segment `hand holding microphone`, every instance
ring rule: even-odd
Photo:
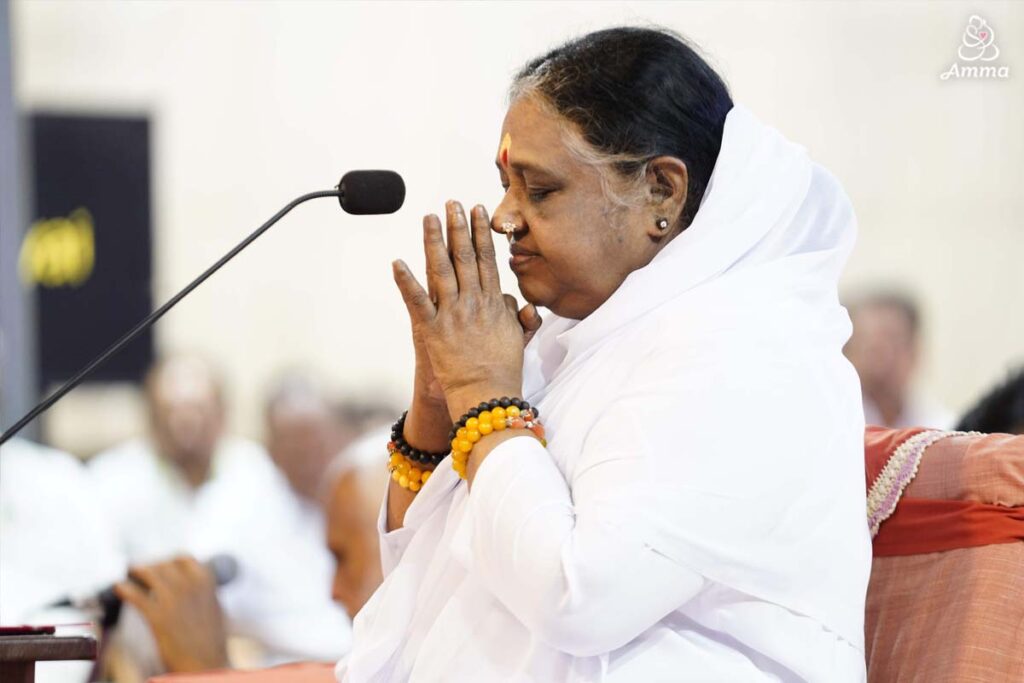
[[[224,616],[216,596],[216,588],[222,581],[213,560],[204,564],[187,555],[166,562],[132,568],[129,572],[130,579],[114,585],[113,590],[117,597],[136,608],[142,615],[151,629],[165,667],[171,672],[194,672],[228,667],[227,641]]]

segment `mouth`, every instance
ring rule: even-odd
[[[513,242],[510,247],[511,256],[509,260],[509,264],[512,270],[517,273],[528,266],[534,261],[539,258],[539,254],[530,251]]]

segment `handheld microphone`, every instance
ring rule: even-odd
[[[315,192],[303,195],[293,200],[164,304],[141,321],[105,351],[95,358],[51,395],[43,400],[24,416],[0,435],[0,444],[5,443],[25,426],[51,406],[146,329],[152,325],[186,296],[261,235],[295,207],[309,200],[324,197],[337,197],[343,210],[354,215],[389,214],[398,211],[404,203],[405,186],[401,176],[393,171],[381,170],[348,171],[333,190]]]
[[[113,627],[118,621],[122,606],[122,601],[115,593],[113,584],[95,594],[82,598],[74,598],[68,597],[53,603],[48,607],[70,607],[99,615],[100,625],[105,629]],[[212,574],[218,587],[222,586],[232,581],[238,575],[238,564],[234,557],[227,555],[215,555],[203,564]]]

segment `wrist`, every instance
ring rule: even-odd
[[[405,422],[402,436],[411,445],[419,449],[429,451],[443,451],[450,447],[448,434],[452,424],[446,405],[442,404],[438,410],[437,406],[423,405],[420,401],[414,401],[408,412]]]

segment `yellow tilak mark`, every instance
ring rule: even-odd
[[[509,158],[511,143],[512,142],[510,133],[506,133],[503,138],[500,149],[499,158],[502,165],[507,168],[509,164]]]

